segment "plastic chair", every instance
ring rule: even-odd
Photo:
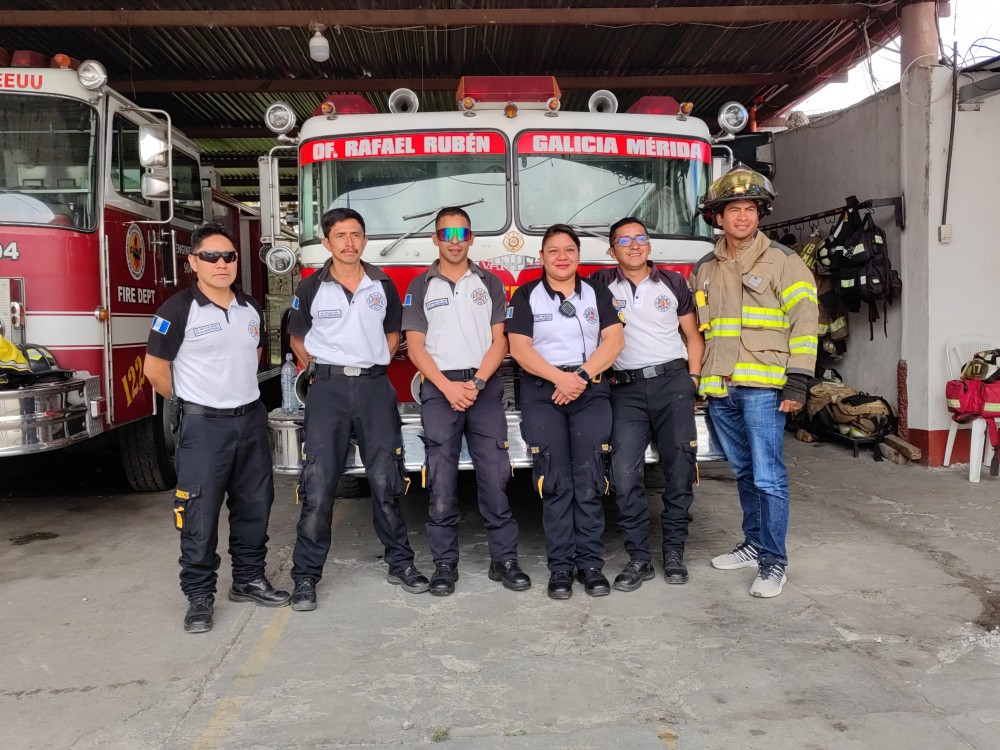
[[[978,418],[966,424],[960,424],[951,419],[943,465],[949,466],[958,429],[967,428],[971,430],[970,441],[969,482],[979,482],[983,463],[988,463],[992,458],[992,448],[986,438],[987,430],[986,418]],[[950,379],[958,379],[965,364],[970,361],[977,352],[1000,348],[1000,338],[979,334],[969,334],[951,337],[946,342],[946,355]]]

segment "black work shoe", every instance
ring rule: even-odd
[[[287,591],[275,589],[264,575],[249,582],[233,583],[228,595],[229,600],[236,602],[253,602],[261,606],[274,607],[281,607],[289,605],[290,595]]]
[[[572,595],[573,579],[571,571],[558,571],[551,573],[548,585],[548,596],[553,599],[569,599]]]
[[[522,571],[516,559],[512,559],[501,562],[491,562],[488,572],[488,577],[494,581],[500,581],[505,588],[516,591],[521,591],[529,588],[531,584],[530,577]]]
[[[428,591],[429,587],[429,581],[413,564],[403,569],[390,570],[386,580],[393,585],[399,585],[405,592],[416,594]]]
[[[603,574],[600,568],[586,568],[578,571],[578,580],[584,584],[585,593],[591,596],[604,596],[610,594],[610,585],[607,579]]]
[[[213,626],[213,615],[214,595],[196,595],[189,599],[189,605],[184,620],[184,630],[189,633],[202,633],[210,631]]]
[[[316,582],[314,578],[309,577],[305,577],[295,581],[294,591],[291,596],[291,609],[295,611],[311,611],[316,609],[317,605],[317,600],[315,588]]]
[[[664,577],[667,584],[685,584],[688,580],[688,571],[683,561],[683,551],[671,550],[664,553]]]
[[[652,579],[655,574],[654,569],[650,561],[631,559],[624,568],[622,572],[616,576],[613,586],[616,590],[627,592],[634,591],[640,587],[644,581]]]
[[[431,594],[437,596],[446,596],[452,594],[455,589],[455,583],[459,577],[456,565],[449,563],[438,563],[432,576],[430,581],[429,588]]]

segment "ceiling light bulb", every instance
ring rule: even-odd
[[[317,62],[326,62],[330,57],[330,46],[328,40],[320,30],[316,30],[314,34],[309,41],[309,52],[311,59]]]

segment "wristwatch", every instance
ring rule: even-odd
[[[575,374],[587,382],[589,386],[591,380],[591,376],[582,366],[576,370]]]
[[[486,381],[478,377],[474,377],[472,380],[478,392],[479,391],[483,391],[486,386]]]

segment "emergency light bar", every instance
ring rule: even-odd
[[[506,109],[509,104],[515,105],[514,114],[516,114],[516,108],[558,111],[558,103],[561,93],[555,78],[551,76],[465,76],[460,81],[456,94],[456,102],[459,109],[467,111],[475,109]]]

